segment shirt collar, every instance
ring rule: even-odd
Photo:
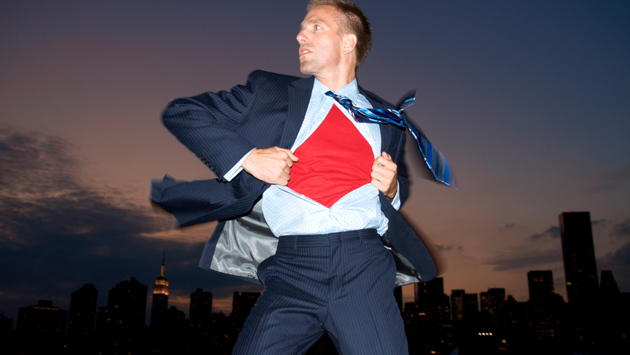
[[[354,80],[343,87],[334,94],[342,95],[347,97],[355,102],[359,101],[359,95],[360,95],[356,78]],[[327,91],[331,91],[330,89],[320,82],[315,78],[314,83],[312,94],[312,97],[319,97],[324,96]]]

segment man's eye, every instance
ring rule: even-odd
[[[315,29],[319,29],[322,27],[318,25],[315,25],[314,27]]]

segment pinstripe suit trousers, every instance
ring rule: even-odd
[[[246,321],[234,349],[233,355],[284,355],[303,354],[326,331],[341,355],[393,355],[408,354],[408,350],[403,321],[393,294],[395,284],[396,268],[392,254],[384,246],[375,230],[363,230],[322,235],[296,236],[281,237],[276,254],[261,263],[258,270],[266,289]]]

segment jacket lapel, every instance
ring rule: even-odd
[[[308,106],[314,82],[314,77],[308,77],[310,78],[300,79],[295,81],[288,86],[288,116],[280,142],[280,146],[289,150],[293,144],[302,125]]]

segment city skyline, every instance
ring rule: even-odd
[[[259,292],[262,288],[196,268],[204,244],[215,224],[170,232],[171,218],[152,211],[147,198],[149,178],[169,174],[188,180],[213,178],[210,172],[163,128],[158,117],[170,98],[241,85],[250,71],[259,69],[299,75],[295,34],[305,13],[306,1],[255,2],[192,1],[176,5],[143,1],[130,2],[82,3],[36,1],[16,4],[0,3],[0,107],[0,268],[10,271],[0,274],[0,312],[16,320],[17,308],[46,299],[68,310],[69,295],[87,282],[104,291],[124,279],[154,280],[163,250],[168,251],[169,303],[181,305],[197,287],[213,292],[215,304],[230,308],[232,292]],[[436,250],[445,290],[464,289],[471,294],[502,286],[519,301],[528,298],[526,271],[552,270],[556,292],[566,297],[558,213],[590,210],[597,270],[612,270],[622,292],[630,291],[630,161],[627,138],[630,133],[630,67],[630,4],[619,1],[606,2],[536,1],[521,3],[459,1],[444,3],[357,0],[372,22],[374,45],[358,75],[360,85],[395,103],[410,89],[417,88],[417,102],[408,111],[410,118],[448,158],[461,186],[456,192],[420,178],[411,142],[407,148],[412,185],[410,197],[402,211]],[[97,305],[106,304],[102,294]]]
[[[111,306],[110,298],[117,293],[116,289],[128,284],[138,285],[147,294],[144,303],[144,324],[152,328],[156,319],[154,315],[159,312],[163,312],[172,307],[168,300],[168,284],[166,276],[165,257],[165,251],[162,256],[162,262],[159,275],[155,280],[154,287],[150,289],[139,280],[134,277],[120,281],[109,290],[109,297],[104,301],[108,306],[97,307],[96,303],[98,291],[92,283],[87,283],[71,294],[69,305],[69,324],[72,323],[73,303],[80,294],[85,298],[92,299],[88,308],[92,306],[100,311]],[[498,303],[498,299],[505,300],[513,295],[505,292],[505,288],[497,287],[490,287],[484,292],[467,292],[463,289],[452,289],[450,295],[444,304],[450,307],[449,315],[453,320],[457,319],[461,320],[463,312],[466,308],[466,297],[472,304],[467,308],[473,307],[475,311],[482,311],[492,305]],[[187,301],[177,300],[175,307],[179,311],[183,312],[187,318],[200,318],[191,316],[189,310],[193,310],[192,304],[194,300],[202,309],[204,303],[210,303],[211,313],[205,313],[206,316],[216,313],[223,313],[224,315],[237,314],[238,310],[237,304],[241,299],[248,305],[247,310],[253,307],[258,296],[265,291],[255,292],[243,292],[240,296],[238,291],[234,291],[229,301],[231,308],[227,309],[225,304],[215,308],[212,293],[201,288],[197,288],[194,292],[189,293]],[[552,301],[556,295],[566,303],[571,302],[557,293],[553,283],[553,274],[551,270],[530,270],[526,275],[529,296],[528,300],[514,299],[519,302],[529,302]],[[434,282],[423,282],[402,286],[406,289],[402,304],[417,303],[435,304],[441,302],[441,295],[448,295],[444,288],[444,277],[436,277]],[[578,295],[581,291],[592,298],[597,296],[600,291],[599,283],[594,296],[591,289],[579,289],[573,292]],[[610,270],[602,270],[602,275],[607,275],[609,279],[616,284],[614,273]],[[455,306],[454,296],[463,297],[463,305]],[[52,305],[53,301],[40,299],[36,303],[48,303]],[[573,303],[580,304],[584,302],[577,298]],[[630,293],[617,288],[615,292]],[[98,322],[95,314],[92,322]],[[243,320],[247,315],[240,315]],[[55,307],[63,308],[56,303]],[[5,318],[12,318],[4,314]],[[19,308],[28,307],[24,305]]]
[[[164,306],[164,301],[153,297],[155,293],[149,291],[148,287],[134,277],[119,282],[110,289],[107,299],[108,306],[95,307],[98,291],[93,284],[85,284],[71,294],[69,311],[49,300],[38,300],[36,305],[25,305],[19,308],[24,309],[36,306],[47,308],[54,308],[67,313],[68,326],[73,322],[73,302],[77,303],[80,310],[84,312],[92,308],[99,313],[106,308],[116,308],[110,298],[119,299],[121,294],[117,289],[122,288],[124,295],[131,287],[140,289],[139,295],[144,292],[146,296],[146,301],[138,301],[144,309],[143,317],[135,317],[136,323],[140,319],[144,319],[143,326],[154,327],[154,310],[165,312],[172,305]],[[433,305],[437,303],[444,302],[448,311],[449,318],[462,320],[461,314],[466,306],[455,306],[454,297],[468,296],[470,303],[467,307],[477,312],[495,308],[497,304],[504,301],[513,296],[505,292],[505,288],[488,288],[486,292],[468,293],[461,289],[452,289],[450,295],[444,290],[442,277],[436,277],[433,282],[413,283],[413,294],[404,305],[415,303]],[[189,311],[193,309],[192,304],[196,303],[197,307],[203,309],[203,304],[211,304],[212,313],[204,312],[207,317],[221,313],[225,316],[234,315],[242,319],[246,318],[261,292],[242,292],[234,291],[230,299],[231,307],[229,313],[224,309],[215,309],[212,300],[212,293],[198,288],[190,293],[187,307],[175,308],[185,314],[187,318],[198,320],[203,319],[198,315],[192,316]],[[527,275],[529,280],[528,287],[530,298],[526,300],[515,300],[520,303],[553,301],[557,295],[553,287],[549,287],[548,282],[553,272],[546,270],[530,270]],[[92,314],[92,330],[98,326],[98,315]],[[617,284],[610,270],[602,270],[610,279],[612,284]],[[239,303],[246,304],[247,313],[239,314]],[[15,328],[17,319],[10,318],[5,315],[5,319],[11,319]],[[442,300],[439,296],[448,296],[447,300]],[[570,302],[561,298],[565,304]],[[71,325],[66,329],[70,333]],[[82,302],[76,301],[82,297]],[[154,306],[159,304],[159,310]],[[85,327],[84,321],[81,326]],[[205,296],[205,300],[200,297]]]
[[[611,271],[602,271],[602,283],[593,294],[588,283],[580,283],[570,293],[573,300],[566,302],[554,292],[551,271],[532,270],[527,273],[530,298],[527,302],[518,302],[502,288],[489,288],[486,293],[467,293],[463,290],[452,290],[450,298],[444,291],[444,278],[438,277],[428,282],[414,283],[414,299],[401,310],[411,353],[446,354],[456,347],[464,351],[485,349],[489,353],[502,352],[519,354],[526,350],[560,351],[569,353],[577,351],[598,350],[618,351],[627,345],[629,308],[627,304],[629,293],[620,293]],[[91,283],[72,293],[70,311],[66,311],[47,300],[41,300],[35,305],[20,307],[15,331],[11,331],[12,320],[1,315],[2,329],[0,336],[3,350],[33,353],[55,349],[64,350],[68,353],[82,353],[86,351],[122,351],[134,353],[144,350],[155,351],[202,351],[219,354],[229,352],[261,292],[233,292],[232,309],[228,316],[222,313],[212,313],[212,294],[199,289],[190,294],[190,317],[174,306],[168,307],[166,298],[155,297],[167,294],[164,260],[152,294],[147,286],[134,278],[119,282],[109,290],[106,307],[96,307],[97,291]],[[563,221],[566,242],[569,238],[583,239],[584,235],[575,235],[575,227],[585,222],[583,213],[573,214],[565,213],[560,216]],[[334,350],[332,342],[324,335],[307,354],[332,354]],[[588,270],[589,253],[576,256],[567,252],[564,259],[571,271],[571,262],[576,262]],[[149,326],[144,316],[150,306],[151,312]],[[150,305],[147,297],[154,296]]]

